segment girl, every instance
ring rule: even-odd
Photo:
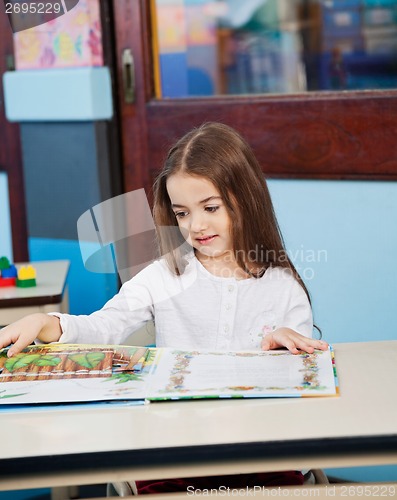
[[[310,353],[317,349],[327,350],[327,343],[312,338],[313,323],[309,296],[305,286],[286,253],[266,183],[260,167],[251,149],[236,131],[223,124],[208,123],[184,136],[169,151],[165,164],[154,185],[154,219],[157,228],[161,253],[164,257],[154,262],[121,287],[121,291],[100,310],[88,316],[74,316],[56,313],[52,315],[39,314],[31,315],[1,330],[0,347],[14,343],[8,352],[9,357],[19,352],[36,338],[43,342],[122,344],[130,334],[151,319],[155,321],[157,346],[185,349],[207,349],[230,350],[288,348],[293,354],[303,350]],[[244,478],[244,484],[301,484],[303,476],[299,473],[284,474],[270,475],[254,475]],[[186,491],[186,484],[177,479],[177,485]],[[203,486],[197,478],[197,487]]]

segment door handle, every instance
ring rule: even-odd
[[[133,104],[135,101],[135,74],[134,61],[131,49],[128,48],[123,50],[122,55],[122,71],[124,94],[124,100],[126,104]]]

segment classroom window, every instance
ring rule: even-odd
[[[155,40],[155,69],[158,97],[170,98],[229,94],[296,93],[316,91],[379,89],[397,88],[397,0],[153,0]]]

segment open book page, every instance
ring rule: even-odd
[[[312,354],[303,353],[295,355],[283,350],[261,352],[255,351],[240,352],[182,351],[171,349],[162,349],[150,380],[148,399],[172,399],[200,397],[284,397],[337,395],[337,387],[333,361],[332,350],[316,351]]]
[[[146,381],[150,373],[150,367],[154,357],[152,349],[147,348],[124,346],[98,345],[49,344],[28,347],[21,353],[10,358],[7,357],[7,349],[0,350],[0,404],[18,404],[103,401],[112,400],[143,400],[146,394]]]
[[[133,401],[214,397],[281,397],[333,395],[337,394],[332,354],[332,350],[294,355],[282,350],[265,352],[257,351],[234,352],[184,351],[167,348],[160,349],[126,346],[63,344],[48,344],[29,347],[11,358],[7,358],[7,349],[0,350],[0,405],[46,403],[58,403],[112,401]]]

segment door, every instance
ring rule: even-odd
[[[156,98],[158,94],[157,47],[157,32],[155,0],[113,0],[117,70],[119,85],[119,107],[121,123],[124,178],[126,191],[144,187],[149,194],[155,173],[160,169],[167,149],[183,134],[206,121],[221,121],[234,127],[246,138],[253,148],[267,177],[290,178],[345,179],[397,179],[397,91],[392,89],[381,90],[349,91],[328,90],[287,94],[226,95],[179,98]],[[340,28],[344,28],[346,17],[339,16]],[[134,82],[133,98],[130,91]]]
[[[10,211],[12,234],[13,260],[19,262],[28,260],[27,232],[23,176],[19,129],[18,125],[8,122],[5,116],[4,103],[4,95],[2,81],[2,76],[6,70],[13,70],[13,40],[12,31],[7,17],[4,10],[0,10],[0,120],[0,171],[5,171],[8,177],[10,204]]]

